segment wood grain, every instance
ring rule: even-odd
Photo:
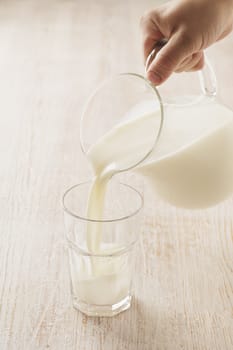
[[[189,212],[170,207],[151,194],[149,188],[145,186],[146,202],[141,247],[137,261],[135,279],[135,300],[130,310],[112,319],[88,318],[72,308],[69,291],[69,284],[63,238],[64,229],[61,205],[61,196],[65,188],[90,176],[89,168],[80,150],[78,132],[80,115],[84,101],[97,84],[111,74],[124,71],[143,72],[138,24],[141,14],[159,2],[148,0],[143,1],[123,0],[78,1],[73,0],[7,1],[1,0],[0,5],[0,199],[1,206],[0,219],[0,350],[35,350],[40,349],[75,350],[232,350],[233,343],[233,200],[228,201],[213,209],[200,212]],[[209,54],[218,75],[221,98],[233,107],[232,96],[232,80],[233,36],[229,36],[226,40],[211,48]]]

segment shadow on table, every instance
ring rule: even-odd
[[[89,326],[94,327],[96,336],[98,332],[98,337],[101,341],[102,345],[101,349],[106,350],[159,350],[166,349],[164,347],[167,337],[165,315],[158,311],[155,305],[147,303],[147,304],[141,300],[134,298],[131,309],[124,312],[112,318],[90,318],[86,319]],[[165,347],[168,349],[173,349],[171,348]]]

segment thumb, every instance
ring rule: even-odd
[[[189,40],[185,39],[183,34],[176,33],[167,41],[165,46],[161,49],[152,62],[149,67],[147,71],[147,77],[153,84],[159,85],[165,81],[176,69],[176,68],[180,63],[182,61],[188,56],[193,53],[192,50],[192,46],[191,39]]]

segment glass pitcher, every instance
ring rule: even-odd
[[[163,199],[176,206],[192,209],[210,207],[226,199],[233,191],[233,112],[228,108],[217,101],[217,86],[214,72],[206,57],[205,67],[199,73],[199,80],[202,93],[195,95],[187,94],[170,98],[161,95],[160,88],[156,88],[143,76],[132,73],[120,74],[101,84],[88,99],[81,118],[80,137],[81,148],[91,164],[95,175],[106,176],[110,177],[119,172],[131,170],[139,173],[147,178],[155,190]],[[157,52],[155,48],[149,56],[146,67]]]

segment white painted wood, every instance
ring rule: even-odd
[[[143,72],[138,24],[141,13],[158,2],[150,0],[140,1],[91,0],[11,1],[2,0],[0,5],[0,219],[0,350],[35,350],[40,349],[71,350],[232,350],[233,343],[233,200],[228,201],[215,209],[203,212],[189,212],[169,207],[150,194],[150,188],[146,188],[146,204],[140,252],[136,267],[135,286],[136,297],[130,310],[112,319],[87,318],[73,309],[70,301],[69,286],[63,243],[64,226],[60,199],[65,188],[87,177],[89,172],[86,162],[79,148],[78,129],[80,115],[84,101],[97,83],[111,74],[124,71]],[[210,55],[219,77],[222,98],[232,106],[232,61],[233,53],[232,36],[210,49]]]

